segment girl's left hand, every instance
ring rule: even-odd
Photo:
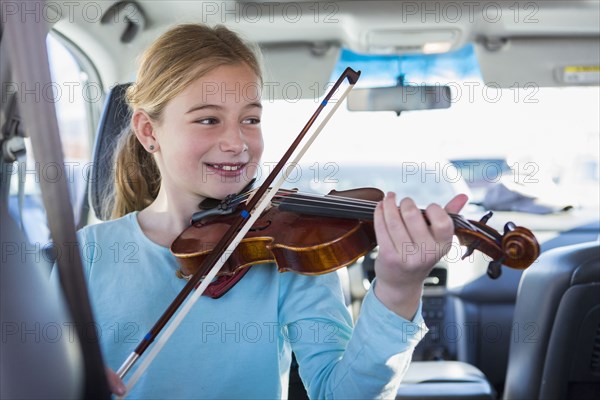
[[[429,225],[412,199],[405,197],[397,208],[395,193],[388,193],[376,208],[374,218],[375,231],[379,248],[378,257],[375,264],[377,283],[375,287],[375,294],[384,305],[406,319],[412,320],[419,306],[424,281],[436,263],[450,250],[454,229],[454,225],[448,213],[459,213],[468,200],[466,195],[457,195],[442,209],[438,204],[432,204],[425,210]]]

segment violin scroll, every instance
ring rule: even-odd
[[[502,248],[505,255],[504,264],[512,268],[521,269],[526,269],[536,260],[539,255],[540,251],[539,245],[534,235],[529,229],[522,227],[514,227],[514,229],[505,233],[502,238]]]
[[[536,260],[540,253],[540,246],[532,232],[526,228],[518,226],[511,222],[507,223],[504,228],[504,234],[501,234],[486,224],[493,213],[489,212],[479,221],[464,220],[459,222],[455,231],[460,243],[468,248],[462,259],[472,254],[474,250],[478,250],[492,258],[487,271],[488,275],[493,279],[499,278],[502,265],[517,269],[526,269]]]

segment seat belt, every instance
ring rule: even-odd
[[[72,251],[72,246],[77,246],[74,218],[68,190],[66,175],[63,170],[60,179],[51,181],[40,179],[43,202],[46,210],[50,232],[54,243],[61,255],[57,261],[61,286],[75,326],[79,328],[81,346],[85,368],[85,388],[82,398],[95,398],[110,399],[110,394],[106,378],[103,359],[99,348],[98,333],[95,329],[85,329],[95,325],[84,278],[82,264],[79,251]],[[19,13],[3,15],[4,31],[2,35],[2,46],[6,45],[7,54],[12,67],[12,79],[30,87],[46,87],[52,83],[48,61],[46,42],[48,27],[44,18],[22,18]],[[21,103],[20,111],[32,144],[35,160],[43,165],[64,165],[64,161],[53,100],[40,95],[41,101],[30,102],[26,96]],[[32,3],[43,3],[43,1],[16,1],[16,5],[22,9],[30,9]],[[37,59],[31,60],[33,54]]]

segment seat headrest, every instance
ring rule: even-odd
[[[106,100],[103,112],[100,119],[93,151],[93,162],[91,170],[89,193],[91,205],[97,218],[101,220],[107,220],[110,215],[104,215],[103,206],[106,201],[112,201],[104,197],[111,185],[114,184],[113,176],[114,170],[114,153],[118,139],[121,133],[130,124],[130,111],[125,99],[125,93],[131,83],[116,85],[109,93]]]

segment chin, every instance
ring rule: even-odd
[[[229,195],[234,194],[238,194],[247,184],[245,181],[238,182],[227,184],[220,184],[219,187],[215,187],[208,190],[204,190],[201,192],[204,197],[218,199],[220,200],[223,199]]]

